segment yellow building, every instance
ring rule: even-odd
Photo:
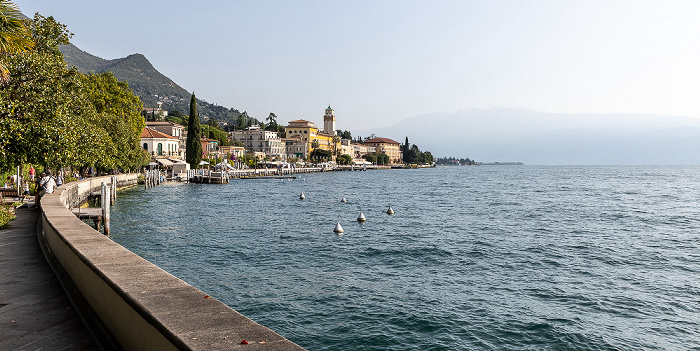
[[[296,120],[294,121],[290,121],[288,126],[285,127],[286,137],[289,139],[297,139],[302,143],[306,144],[305,150],[313,151],[313,141],[318,140],[318,149],[326,150],[333,152],[340,149],[339,142],[334,141],[335,134],[333,135],[318,131],[318,130],[312,122],[305,120]],[[304,157],[308,157],[308,153],[302,156]]]

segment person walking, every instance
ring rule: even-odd
[[[36,206],[40,208],[40,203],[41,199],[45,194],[49,194],[54,192],[56,186],[56,182],[52,176],[50,171],[41,173],[41,178],[39,181],[39,192],[36,198]]]
[[[56,186],[60,186],[63,185],[64,182],[63,171],[59,171],[59,172],[56,177],[55,182],[56,180]]]
[[[30,180],[33,181],[35,180],[35,177],[36,171],[33,166],[30,166],[29,173]]]
[[[23,189],[22,196],[22,201],[24,201],[24,199],[30,195],[30,193],[29,184],[27,180],[24,180],[22,186],[22,191]]]

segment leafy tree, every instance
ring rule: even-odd
[[[330,151],[322,149],[314,149],[310,154],[310,158],[313,160],[317,160],[326,161],[330,160],[332,156],[332,154]]]
[[[363,158],[369,162],[374,163],[372,164],[377,163],[377,156],[374,154],[366,154],[361,157]]]
[[[338,156],[336,162],[339,164],[344,165],[348,165],[352,162],[352,158],[351,156],[346,154],[341,154],[343,155]]]
[[[229,142],[227,133],[223,131],[216,127],[212,127],[210,124],[200,126],[202,129],[202,136],[219,141],[219,146],[228,146]]]
[[[313,148],[314,150],[319,148],[320,147],[320,143],[319,143],[318,139],[313,139],[311,143],[312,150]]]
[[[386,165],[390,163],[390,159],[389,156],[384,153],[376,153],[376,161],[378,165]]]
[[[341,130],[337,130],[337,135],[338,135],[343,139],[345,139],[352,140],[352,136],[350,131],[346,130],[342,131]]]
[[[143,153],[139,145],[141,132],[145,126],[144,120],[140,113],[142,109],[142,103],[133,93],[127,83],[118,81],[111,72],[100,74],[92,74],[84,76],[83,82],[88,98],[98,115],[91,127],[107,131],[107,138],[105,138],[105,149],[101,150],[101,155],[95,162],[97,167],[104,170],[122,168],[133,169],[139,167],[148,162],[143,157]]]
[[[46,167],[59,166],[75,166],[84,168],[94,164],[101,170],[138,167],[143,161],[143,154],[138,145],[138,138],[145,124],[139,114],[142,106],[126,84],[118,81],[110,74],[85,76],[74,69],[67,69],[57,45],[68,44],[71,35],[64,26],[53,19],[36,14],[31,24],[31,37],[35,47],[27,52],[4,55],[4,62],[12,73],[12,78],[0,91],[0,171],[25,163],[40,164]]]
[[[186,160],[192,169],[198,168],[203,156],[203,152],[201,142],[201,128],[199,118],[197,111],[197,103],[194,91],[191,96],[188,129],[188,133],[186,141]]]
[[[81,90],[83,76],[76,70],[67,70],[62,55],[58,52],[57,45],[69,43],[70,34],[65,27],[54,20],[37,14],[31,24],[32,38],[35,42],[34,49],[23,53],[4,54],[3,62],[12,74],[12,78],[0,91],[0,170],[26,163],[41,164],[46,167],[52,164],[83,164],[93,161],[99,155],[91,150],[99,146],[104,136],[95,130],[88,128],[84,118],[94,117],[95,112]],[[39,32],[54,36],[51,38],[41,38]],[[46,46],[53,42],[56,46],[55,50]],[[95,146],[85,142],[90,140]]]
[[[166,121],[178,124],[185,126],[188,125],[189,116],[184,116],[178,111],[174,111],[179,113],[176,115],[170,115],[170,111],[168,116],[166,117],[165,118],[165,122]]]

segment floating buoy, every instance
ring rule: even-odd
[[[392,215],[394,214],[394,211],[390,205],[388,209],[386,212],[387,214]]]
[[[343,197],[340,202],[344,203],[348,201],[345,199],[347,198]]]
[[[300,199],[303,200],[306,198],[303,192],[303,190],[299,196]]]
[[[338,221],[333,231],[336,233],[343,233],[344,231],[342,227]]]
[[[358,222],[365,222],[366,220],[366,219],[362,211],[361,211],[357,219]]]

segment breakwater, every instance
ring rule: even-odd
[[[102,330],[123,349],[132,350],[212,350],[235,349],[244,345],[254,344],[257,350],[301,350],[302,348],[265,327],[254,322],[224,304],[114,242],[78,219],[69,209],[93,192],[102,181],[109,182],[109,176],[69,183],[58,188],[56,192],[42,197],[41,228],[40,240],[45,243],[46,252],[70,281],[66,282],[80,294],[74,298],[84,302],[94,317],[103,326]],[[117,176],[117,184],[134,183],[138,174],[124,174]]]

